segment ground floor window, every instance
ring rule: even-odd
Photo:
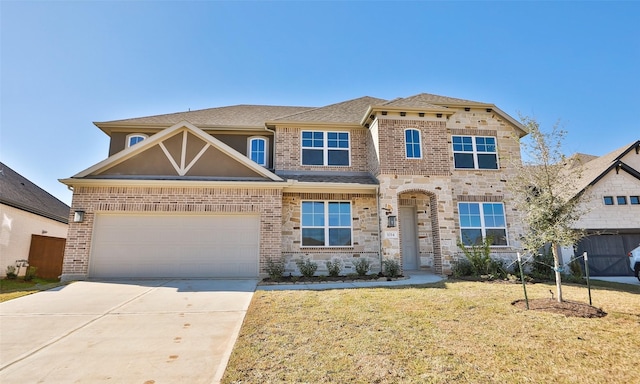
[[[329,201],[303,201],[301,208],[301,218],[302,246],[323,247],[339,247],[352,245],[352,231],[351,202]]]
[[[486,203],[462,202],[458,204],[459,212],[459,220],[461,231],[461,242],[466,245],[481,244],[484,238],[492,237],[492,245],[503,246],[507,246],[506,225],[503,203]]]

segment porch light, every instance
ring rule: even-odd
[[[391,227],[396,227],[396,217],[397,216],[391,215],[389,216],[388,217],[388,226],[386,227],[393,228]]]
[[[84,217],[85,211],[79,210],[78,210],[74,212],[74,222],[82,222],[84,221]]]

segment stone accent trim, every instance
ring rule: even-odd
[[[503,202],[504,198],[503,196],[478,195],[458,195],[457,197],[457,201],[460,202]]]
[[[492,136],[497,137],[497,130],[485,130],[470,128],[466,128],[462,129],[458,128],[449,129],[451,135],[454,136],[462,135],[463,136]]]

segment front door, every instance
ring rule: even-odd
[[[408,270],[413,270],[418,269],[418,256],[416,215],[416,211],[415,207],[400,207],[399,210],[400,222],[401,240],[402,242],[401,247],[403,263],[403,269]]]

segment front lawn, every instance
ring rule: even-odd
[[[633,382],[638,379],[637,365],[640,351],[640,287],[606,284],[592,289],[593,304],[608,313],[604,318],[579,318],[538,311],[524,311],[510,304],[523,297],[522,285],[459,281],[450,281],[419,287],[375,288],[320,291],[256,291],[222,383],[329,383],[491,383],[576,383]],[[563,285],[565,300],[588,302],[586,287]],[[549,298],[554,284],[528,284],[529,298]]]
[[[58,279],[43,279],[35,277],[30,281],[26,281],[21,278],[9,279],[4,278],[0,280],[0,302],[6,301],[40,291],[53,288],[61,284]]]

